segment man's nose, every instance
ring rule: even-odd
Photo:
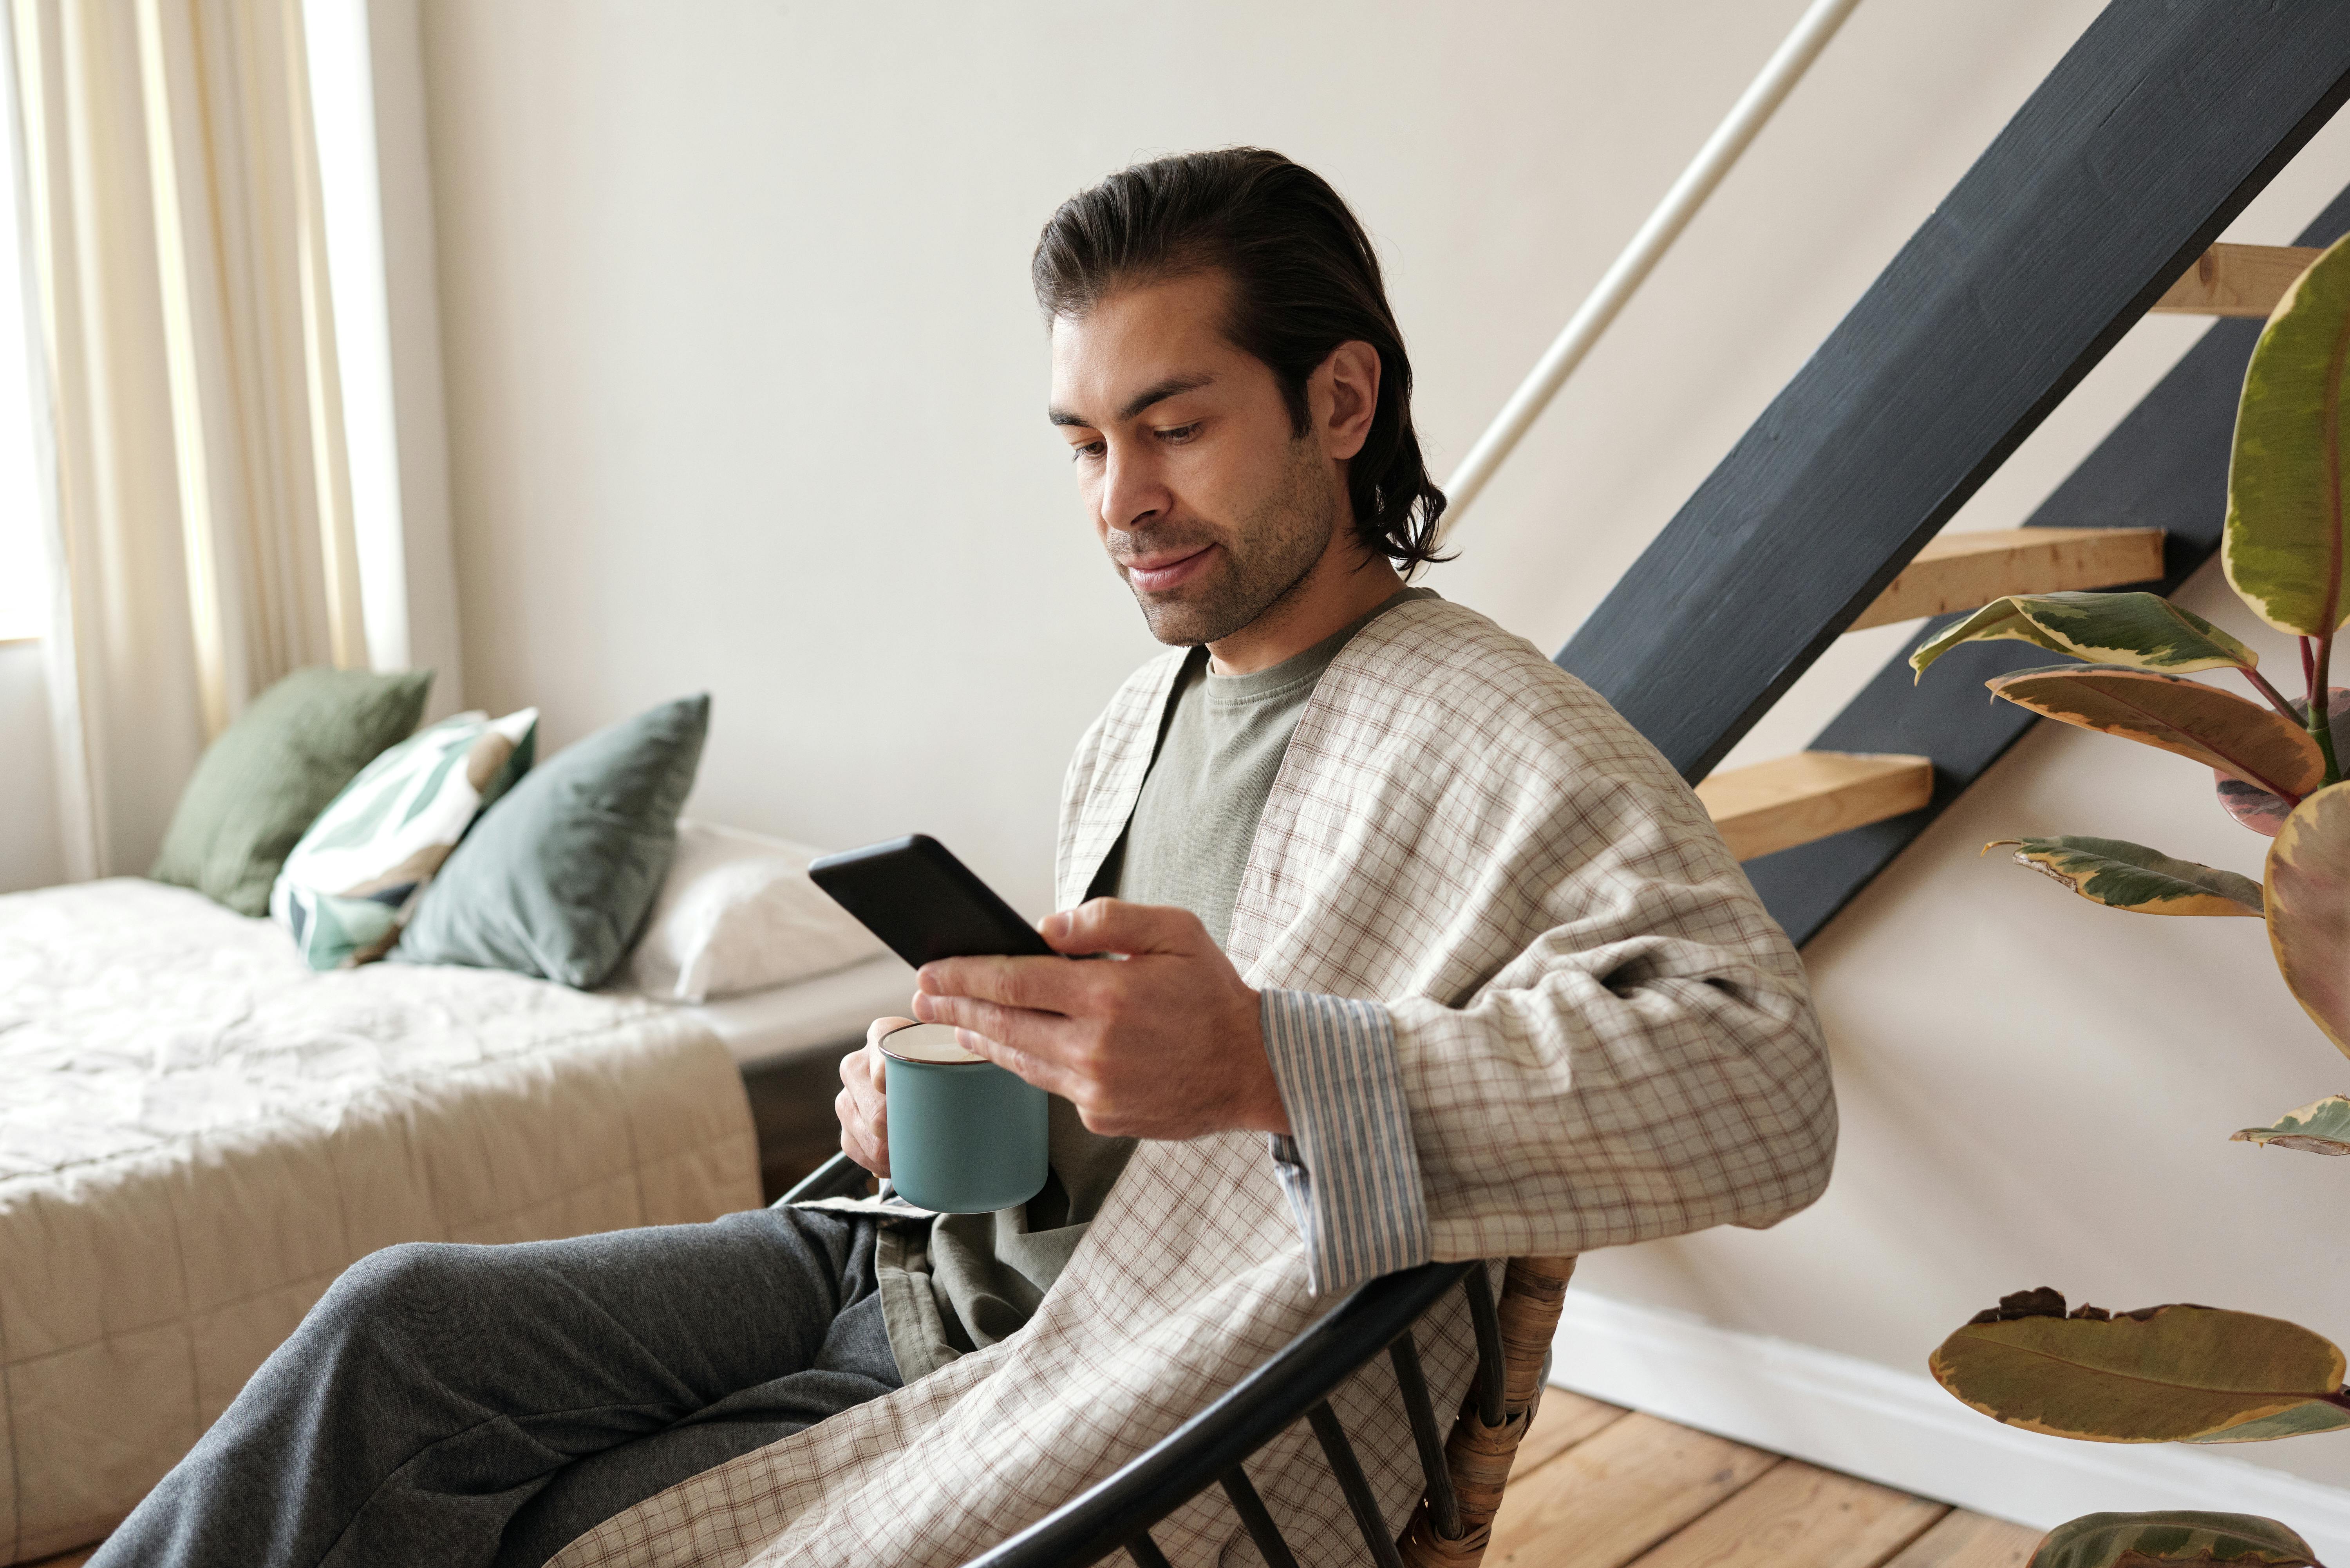
[[[1107,460],[1098,506],[1104,522],[1111,528],[1130,531],[1170,512],[1171,498],[1155,462],[1146,454],[1121,452],[1114,447]]]

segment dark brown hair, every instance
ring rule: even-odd
[[[1251,147],[1177,155],[1133,166],[1066,200],[1045,223],[1032,260],[1033,286],[1047,319],[1081,317],[1115,287],[1213,270],[1232,279],[1228,340],[1270,367],[1284,392],[1298,438],[1310,432],[1307,379],[1338,345],[1357,340],[1371,344],[1382,362],[1378,403],[1364,444],[1348,465],[1350,498],[1361,541],[1407,571],[1438,559],[1434,536],[1447,500],[1427,472],[1410,413],[1411,370],[1369,238],[1341,197],[1318,175],[1276,152]]]

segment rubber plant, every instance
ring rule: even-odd
[[[2350,535],[2345,535],[2345,486],[2349,484],[2350,238],[2328,249],[2304,271],[2271,316],[2248,367],[2233,441],[2222,554],[2228,582],[2262,621],[2299,639],[2303,696],[2289,701],[2262,671],[2254,651],[2223,630],[2152,594],[2078,592],[2002,598],[1920,646],[1909,660],[1920,675],[1949,649],[1969,640],[2020,639],[2078,661],[1991,680],[1992,693],[2053,720],[2135,741],[2210,767],[2221,807],[2269,843],[2262,878],[2182,860],[2126,840],[2076,835],[1999,841],[2019,861],[2099,906],[2146,916],[2263,919],[2282,981],[2325,1037],[2350,1055],[2350,799],[2334,726],[2350,713],[2350,691],[2329,684],[2337,632],[2350,615]],[[2064,1297],[2046,1287],[2011,1294],[1950,1336],[1930,1358],[1931,1372],[1960,1400],[2004,1422],[2042,1433],[2095,1441],[2225,1443],[2278,1439],[2350,1428],[2344,1353],[2323,1335],[2280,1319],[2183,1303],[2116,1314],[2085,1304],[2068,1313]],[[2158,1564],[2316,1565],[2308,1544],[2275,1520],[2181,1511],[2086,1516],[2061,1527],[2040,1544],[2033,1568],[2147,1568]],[[2334,1094],[2232,1136],[2256,1145],[2324,1155],[2350,1155],[2350,1097]],[[2188,677],[2232,670],[2250,694]]]

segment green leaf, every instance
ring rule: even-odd
[[[2168,916],[2262,917],[2262,886],[2242,875],[2168,857],[2149,847],[2126,841],[2078,836],[1996,841],[1984,848],[2018,846],[2013,860],[2064,884],[2084,898],[2120,910]]]
[[[2180,1510],[2137,1513],[2095,1512],[2066,1522],[2043,1539],[2026,1568],[2147,1568],[2176,1563],[2182,1568],[2214,1568],[2222,1564],[2239,1564],[2242,1568],[2323,1568],[2306,1542],[2282,1522],[2257,1516]]]
[[[2231,1140],[2332,1156],[2350,1155],[2350,1096],[2330,1096],[2283,1115],[2271,1127],[2243,1128],[2231,1135]]]
[[[2307,732],[2272,709],[2198,682],[2149,671],[2106,666],[2035,669],[1987,681],[1993,694],[2060,722],[2126,738],[2196,760],[2236,779],[2296,800],[2317,787],[2324,777],[2324,761]]]
[[[2338,241],[2304,271],[2272,313],[2248,367],[2233,441],[2222,555],[2228,580],[2253,610],[2279,630],[2314,637],[2332,631],[2350,610],[2350,549],[2345,549],[2343,483],[2350,479],[2350,461],[2345,461],[2342,400],[2350,339],[2350,250]]]
[[[2346,1054],[2350,1054],[2350,782],[2331,786],[2303,799],[2276,835],[2267,860],[2265,888],[2272,950],[2287,985],[2311,1019]]]
[[[2293,1411],[2314,1419],[2333,1409],[2343,1383],[2345,1357],[2330,1341],[2293,1324],[2255,1314],[2181,1303],[2108,1318],[2085,1306],[2071,1317],[2042,1314],[2037,1302],[2020,1295],[2008,1300],[2026,1305],[1989,1313],[1955,1332],[1933,1354],[1929,1364],[1935,1377],[1960,1400],[2010,1425],[2060,1437],[2114,1443],[2205,1440]],[[2062,1296],[2034,1292],[2062,1312]]]
[[[2164,670],[2179,673],[2218,668],[2253,668],[2258,657],[2237,639],[2153,593],[2066,592],[2036,596],[2013,596],[1997,600],[1916,649],[1908,662],[1919,673],[1951,648],[1968,641],[2012,639],[2106,666]]]

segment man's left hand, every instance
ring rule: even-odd
[[[1103,1134],[1177,1141],[1226,1130],[1292,1131],[1263,1047],[1259,993],[1245,983],[1198,918],[1183,909],[1098,898],[1046,918],[1038,928],[1055,950],[1070,956],[1115,952],[1123,961],[1076,962],[1045,957],[962,958],[934,961],[920,970],[913,1011],[920,1021],[958,1026],[965,1045],[1076,1106],[1087,1127]]]

